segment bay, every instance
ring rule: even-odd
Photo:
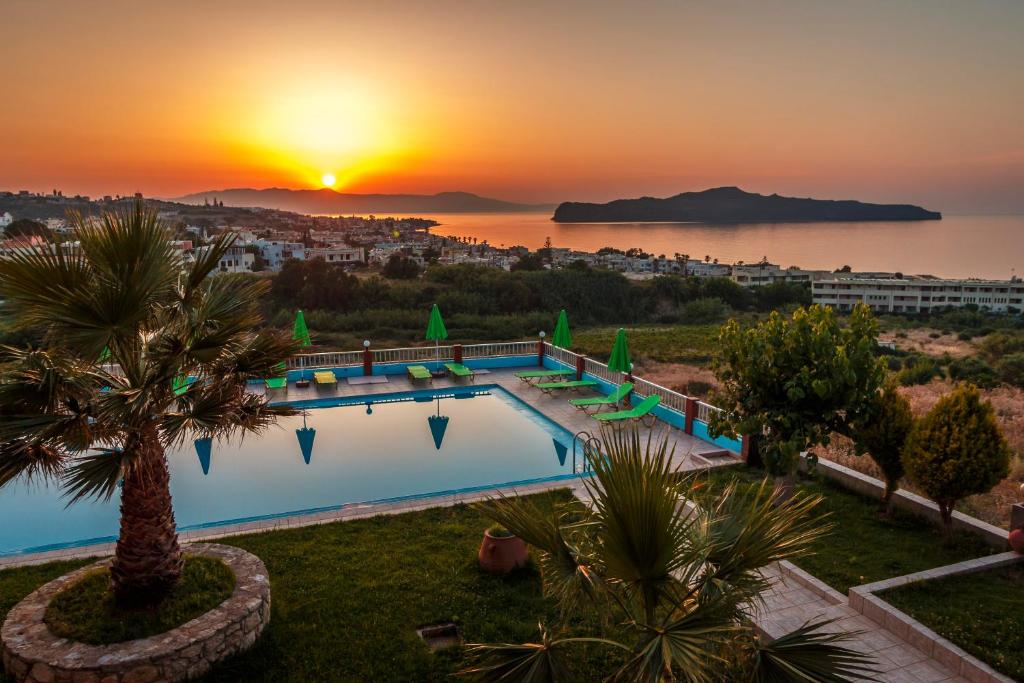
[[[824,222],[735,224],[661,223],[568,224],[551,222],[549,213],[512,213],[428,215],[442,224],[431,230],[434,234],[476,238],[496,246],[522,245],[534,250],[542,246],[549,236],[554,246],[593,252],[605,245],[621,249],[637,247],[657,255],[688,254],[691,259],[717,258],[721,263],[756,262],[763,258],[785,267],[792,265],[810,269],[836,269],[848,264],[855,270],[897,272],[955,278],[972,277],[1002,279],[1024,274],[1024,215],[952,215],[937,221],[897,222]]]

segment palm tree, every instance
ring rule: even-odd
[[[759,570],[771,563],[807,552],[811,543],[828,530],[809,515],[821,499],[797,496],[783,505],[775,505],[770,485],[746,490],[731,485],[718,495],[700,493],[698,479],[684,476],[674,468],[666,440],[642,442],[636,429],[602,430],[603,453],[587,452],[594,477],[584,481],[590,504],[577,501],[543,512],[528,498],[500,498],[481,505],[488,515],[535,548],[546,595],[557,600],[559,619],[553,626],[541,625],[540,642],[524,644],[480,644],[469,646],[473,662],[461,674],[487,681],[507,683],[557,682],[570,679],[573,646],[606,647],[619,652],[623,663],[611,679],[656,683],[680,680],[695,682],[730,680],[822,682],[864,680],[871,672],[870,659],[839,644],[850,635],[821,632],[827,622],[810,623],[768,644],[755,637],[749,616],[770,584]],[[588,613],[604,626],[598,634],[573,635]],[[699,507],[685,502],[700,499]]]
[[[16,325],[44,330],[39,347],[0,348],[0,487],[18,478],[58,480],[72,502],[91,497],[110,500],[122,481],[120,530],[111,571],[112,586],[119,602],[157,603],[181,577],[183,559],[176,532],[165,450],[192,436],[226,438],[240,431],[259,432],[288,410],[269,407],[265,398],[245,392],[246,379],[276,374],[295,346],[287,335],[255,331],[261,320],[258,303],[267,291],[267,283],[242,276],[210,276],[235,237],[225,234],[189,264],[170,246],[168,227],[138,201],[123,212],[105,214],[95,223],[72,216],[79,245],[53,245],[35,252],[16,253],[0,263],[0,294],[5,300],[5,312]]]

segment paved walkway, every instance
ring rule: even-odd
[[[770,568],[764,573],[773,580],[773,587],[763,595],[766,604],[758,608],[755,622],[769,637],[778,637],[799,627],[808,621],[827,619],[837,620],[827,628],[831,631],[861,631],[862,633],[846,643],[849,648],[873,655],[879,672],[877,678],[888,683],[944,683],[963,682],[967,680],[876,622],[855,611],[847,602],[844,596],[811,578],[818,585],[813,588],[776,568]]]

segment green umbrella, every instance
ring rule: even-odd
[[[293,339],[299,342],[300,346],[304,348],[311,346],[311,340],[308,328],[302,310],[298,310],[293,327]]]
[[[609,370],[625,373],[631,372],[631,361],[624,329],[620,328],[617,333],[608,363]]]
[[[553,333],[552,344],[556,347],[567,349],[571,346],[572,340],[569,328],[566,312],[563,308],[559,314],[556,326]]]
[[[426,339],[435,341],[435,345],[437,365],[439,369],[439,341],[447,339],[448,334],[446,329],[437,304],[434,304],[431,311],[430,318],[426,332]]]
[[[111,358],[111,352],[108,346],[104,346],[102,351],[97,360],[98,364],[106,364]]]

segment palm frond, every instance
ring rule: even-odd
[[[751,683],[849,683],[853,681],[876,681],[875,675],[880,673],[872,657],[839,644],[857,635],[857,632],[829,633],[819,630],[831,624],[833,619],[808,623],[768,644],[756,646],[756,655]]]
[[[238,433],[260,433],[275,423],[278,418],[296,414],[296,410],[287,406],[271,405],[264,396],[245,392],[233,384],[223,384],[199,381],[192,384],[177,399],[174,406],[160,416],[161,437],[166,447],[178,445],[188,437],[196,435],[219,438],[229,438]]]
[[[66,495],[69,499],[68,506],[88,497],[100,500],[109,500],[116,492],[118,483],[123,479],[130,464],[129,460],[120,449],[100,449],[94,452],[79,456],[68,468],[62,482]]]
[[[66,454],[57,447],[46,443],[16,440],[0,443],[0,487],[20,478],[28,483],[36,480],[49,481],[58,481],[66,461]]]

